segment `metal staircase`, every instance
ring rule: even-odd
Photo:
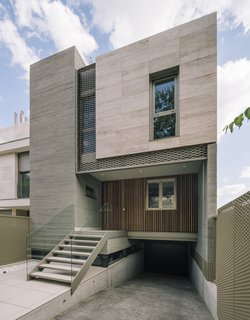
[[[92,231],[82,230],[79,232],[71,232],[58,244],[55,247],[29,274],[29,279],[35,278],[40,279],[38,278],[54,281],[58,281],[70,284],[71,286],[71,294],[73,294],[77,287],[92,264],[102,249],[106,242],[108,237],[108,233],[104,231]]]

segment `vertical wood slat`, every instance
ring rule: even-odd
[[[197,174],[187,174],[175,176],[177,185],[177,210],[146,210],[146,192],[147,178],[103,182],[103,203],[107,203],[111,204],[111,210],[107,213],[104,212],[103,225],[104,229],[139,231],[170,232],[197,232],[198,224],[198,179]]]

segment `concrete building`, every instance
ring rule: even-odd
[[[23,261],[26,259],[26,236],[30,230],[30,226],[29,211],[30,207],[29,190],[29,178],[30,174],[29,159],[29,146],[30,142],[29,133],[29,123],[22,110],[18,116],[15,112],[14,119],[14,125],[0,129],[0,232],[1,236],[0,251],[0,266],[12,263]]]
[[[29,207],[30,203],[29,194],[29,178],[30,174],[29,157],[29,147],[30,143],[29,126],[28,120],[25,116],[23,111],[21,111],[18,118],[17,112],[14,115],[14,125],[0,129],[0,179],[1,183],[0,188],[0,215],[25,216],[29,216]]]
[[[139,243],[144,251],[144,270],[188,275],[209,305],[211,300],[210,281],[214,279],[215,269],[213,233],[213,217],[216,213],[216,184],[217,92],[216,14],[214,13],[97,57],[96,63],[86,66],[75,47],[65,50],[32,65],[30,78],[31,126],[31,214],[33,227],[52,224],[51,217],[58,229],[89,227],[122,232],[120,238],[127,239],[131,246]],[[66,220],[60,218],[60,212],[67,214]],[[115,253],[115,249],[105,254]]]

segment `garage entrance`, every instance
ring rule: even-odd
[[[189,242],[159,241],[144,241],[144,272],[154,273],[174,275],[183,276],[188,276],[189,266]]]

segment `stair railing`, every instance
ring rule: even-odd
[[[78,238],[81,233],[88,231],[92,234],[96,232],[98,235],[98,231],[103,232],[103,235],[98,244],[99,247],[104,245],[106,241],[106,235],[104,231],[102,230],[103,220],[103,213],[108,209],[110,205],[106,203],[96,210],[92,210],[92,212],[88,211],[88,214],[89,218],[87,223],[86,223],[80,228],[74,231],[74,235],[71,238],[70,242],[71,248],[70,246],[71,254],[71,294],[74,294],[73,293],[79,284],[87,269],[95,261],[92,261],[93,259],[86,258],[85,266],[84,269],[83,269],[78,272],[76,272],[72,269],[74,268],[74,264],[72,260],[75,256],[71,253],[74,252],[73,245],[74,247],[74,241]],[[98,248],[93,249],[97,249],[98,251]]]
[[[36,228],[30,233],[26,237],[26,271],[27,279],[29,279],[29,274],[33,268],[37,265],[38,261],[43,259],[66,235],[74,229],[74,206],[75,205],[71,204],[59,212],[50,219],[45,223]]]
[[[69,240],[71,255],[70,253],[71,260],[70,264],[71,268],[70,272],[71,280],[71,292],[73,293],[79,284],[87,269],[81,270],[77,272],[75,270],[73,260],[76,257],[72,254],[75,250],[73,249],[74,241],[83,231],[102,232],[103,234],[95,249],[98,250],[102,248],[106,241],[107,234],[102,230],[103,218],[104,213],[111,212],[111,205],[106,203],[97,210],[93,210],[93,212],[88,211],[89,220],[80,228],[74,228],[74,205],[70,205],[62,210],[47,222],[41,226],[40,226],[27,235],[26,240],[27,255],[26,262],[27,279],[29,279],[29,275],[31,271],[33,272],[37,271],[38,260],[41,260],[45,262],[48,257],[53,254],[53,250],[59,250],[64,241],[65,237]],[[88,267],[95,261],[87,258],[86,261]],[[48,237],[52,232],[52,238]],[[54,243],[49,242],[55,239]],[[73,235],[71,234],[73,229]]]

